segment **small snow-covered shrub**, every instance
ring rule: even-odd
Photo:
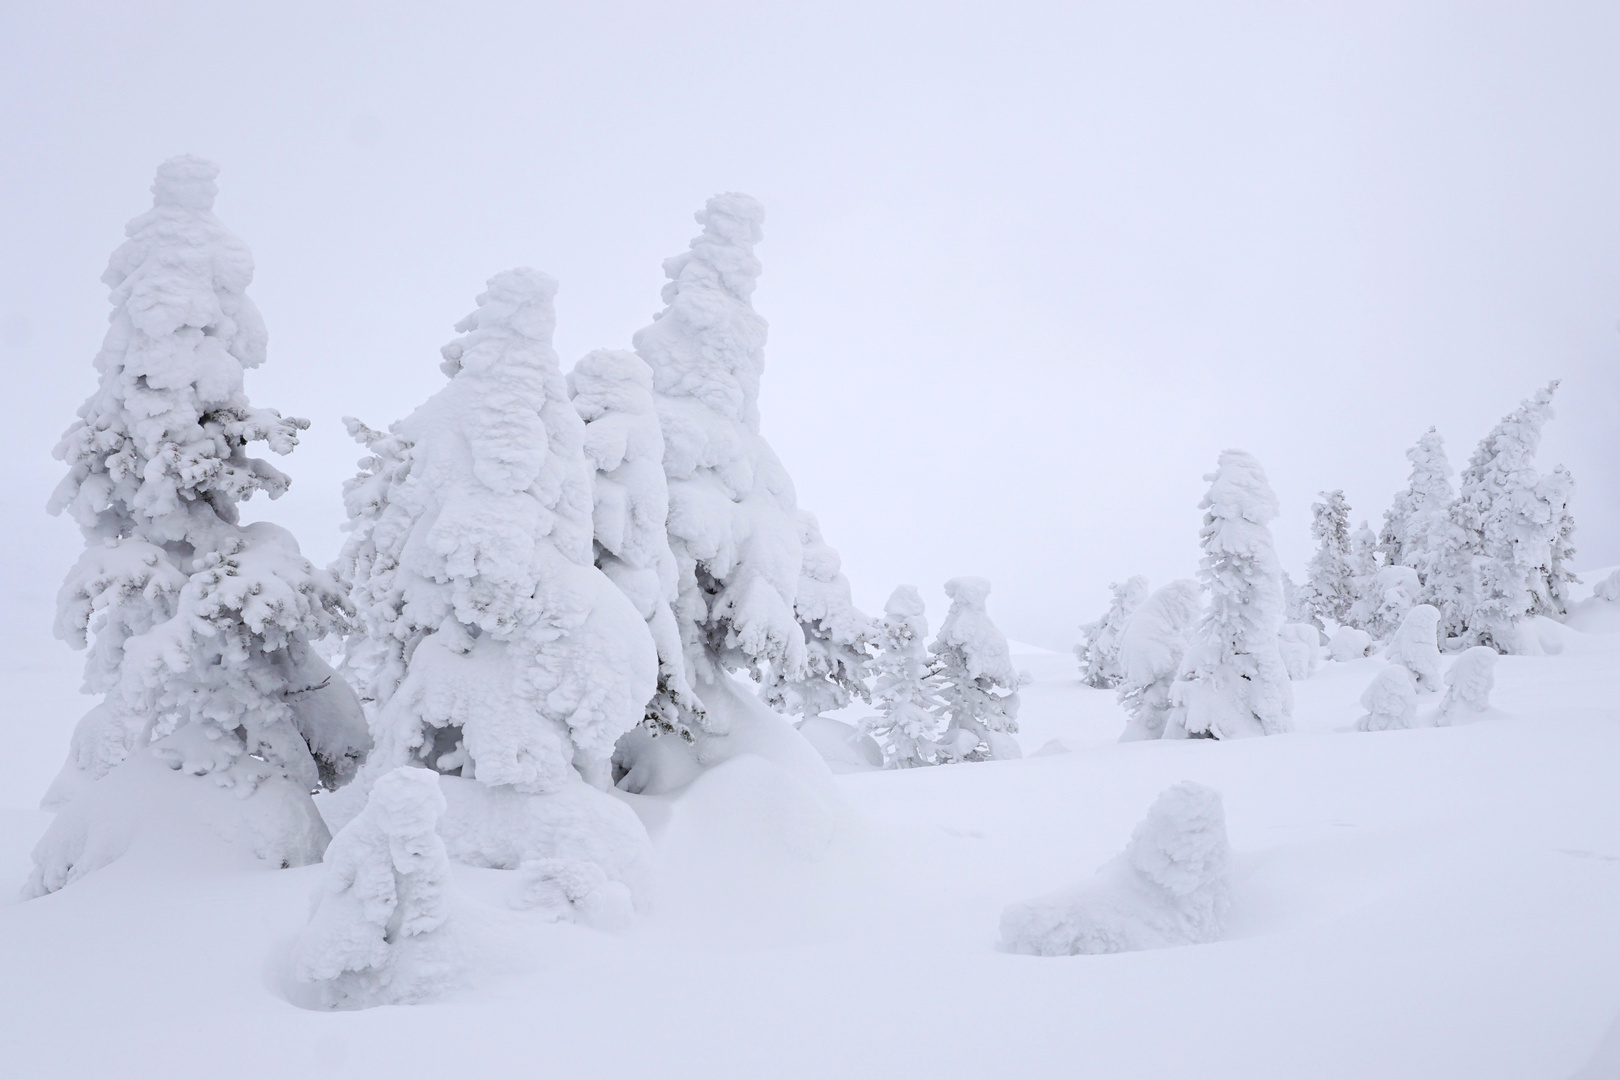
[[[952,601],[938,634],[928,647],[939,679],[938,689],[949,723],[940,740],[946,759],[957,761],[1019,758],[1022,754],[1016,739],[1020,676],[1013,666],[1007,640],[987,615],[986,603],[991,583],[978,577],[961,577],[945,582],[945,591]]]
[[[1005,951],[1046,956],[1121,952],[1215,941],[1222,936],[1231,902],[1229,876],[1231,857],[1220,794],[1199,784],[1184,780],[1161,793],[1135,830],[1125,851],[1100,869],[1097,880],[1075,889],[1007,907],[1001,918],[1001,946]]]
[[[1366,657],[1372,651],[1374,643],[1372,637],[1367,632],[1351,626],[1344,626],[1335,631],[1329,638],[1329,650],[1331,658],[1337,662],[1345,662]]]
[[[1112,598],[1108,609],[1099,620],[1081,626],[1083,641],[1075,646],[1075,652],[1080,662],[1082,681],[1089,686],[1101,689],[1117,688],[1124,675],[1119,655],[1121,637],[1130,618],[1148,595],[1148,579],[1137,574],[1123,583],[1110,583]]]
[[[449,860],[435,827],[446,805],[437,774],[425,769],[400,767],[375,781],[364,810],[335,836],[324,859],[325,876],[311,921],[293,950],[294,973],[301,981],[318,984],[325,1006],[358,1008],[421,1001],[444,989],[452,971],[452,950],[447,939]]]
[[[1320,634],[1314,625],[1303,623],[1290,623],[1282,626],[1278,632],[1279,646],[1290,680],[1300,681],[1310,679],[1317,670],[1320,657]]]
[[[1278,645],[1278,631],[1284,620],[1281,574],[1268,525],[1278,514],[1277,502],[1261,464],[1241,449],[1222,452],[1216,472],[1206,476],[1212,485],[1200,505],[1204,510],[1200,575],[1211,596],[1172,690],[1173,714],[1166,728],[1166,736],[1225,738],[1276,734],[1292,730],[1293,693]]]
[[[1378,731],[1416,727],[1415,710],[1417,695],[1411,672],[1406,668],[1395,663],[1383,667],[1361,697],[1361,704],[1368,712],[1358,720],[1357,728],[1361,731]]]
[[[1594,588],[1594,595],[1603,600],[1613,602],[1620,602],[1620,569],[1616,569],[1606,578],[1598,583]]]
[[[1439,709],[1438,724],[1447,725],[1472,713],[1481,713],[1489,709],[1489,696],[1494,687],[1494,668],[1497,658],[1496,650],[1485,646],[1474,646],[1459,655],[1443,677],[1448,689]]]
[[[1188,635],[1199,617],[1203,590],[1195,580],[1179,579],[1153,592],[1132,615],[1121,636],[1119,655],[1122,676],[1117,698],[1129,717],[1121,742],[1161,738],[1171,709],[1170,691],[1187,649]]]
[[[1421,600],[1422,588],[1417,572],[1407,566],[1387,566],[1379,569],[1368,580],[1365,596],[1366,620],[1360,625],[1377,640],[1384,640],[1394,633],[1406,615]]]
[[[1438,645],[1439,610],[1427,604],[1414,607],[1406,615],[1385,649],[1385,659],[1406,668],[1412,675],[1418,688],[1425,691],[1438,691],[1442,688],[1441,675],[1441,658]]]
[[[633,921],[635,912],[630,889],[621,882],[611,880],[598,864],[557,859],[537,859],[523,862],[518,869],[518,887],[511,900],[514,907],[537,910],[550,916],[553,921],[578,921],[599,930],[612,931],[623,929]]]

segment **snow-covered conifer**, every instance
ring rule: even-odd
[[[1425,691],[1439,691],[1441,687],[1441,658],[1438,646],[1438,630],[1440,614],[1432,605],[1415,606],[1404,617],[1385,650],[1385,658],[1389,663],[1402,666],[1410,672],[1418,688]]]
[[[870,701],[867,680],[871,658],[868,648],[874,632],[873,621],[852,604],[850,584],[841,571],[840,555],[823,539],[815,516],[803,510],[797,511],[802,549],[801,573],[793,606],[806,642],[805,676],[793,680],[783,669],[772,668],[766,673],[761,696],[776,710],[809,718],[844,708],[855,700]]]
[[[152,188],[154,208],[131,221],[101,280],[111,287],[111,324],[95,362],[100,382],[55,450],[70,470],[49,502],[52,513],[70,512],[88,545],[60,591],[56,634],[80,648],[93,636],[83,689],[104,698],[80,723],[69,759],[46,801],[63,811],[36,850],[32,893],[49,891],[89,871],[99,831],[131,829],[143,767],[93,800],[78,799],[146,747],[171,768],[223,794],[210,823],[219,834],[245,837],[255,853],[277,865],[317,860],[328,838],[308,797],[312,789],[346,782],[369,744],[358,703],[309,645],[341,624],[346,603],[336,584],[302,557],[292,535],[270,523],[239,525],[237,505],[261,491],[274,499],[287,489],[289,478],[245,450],[256,441],[287,455],[308,423],[249,403],[243,373],[265,360],[267,333],[246,290],[255,272],[251,254],[213,215],[217,167],[196,157],[176,157],[160,165]],[[252,819],[290,832],[230,824]]]
[[[1210,942],[1220,939],[1231,903],[1230,874],[1231,857],[1220,794],[1189,780],[1163,791],[1134,831],[1127,849],[1101,868],[1095,880],[1073,890],[1007,907],[1001,918],[1001,948],[1010,952],[1046,956],[1111,953]]]
[[[1318,546],[1308,566],[1306,605],[1316,620],[1346,624],[1356,597],[1348,521],[1349,509],[1342,490],[1321,493],[1323,501],[1312,505],[1311,533]]]
[[[615,740],[642,720],[657,684],[658,656],[644,616],[593,562],[593,467],[584,450],[584,423],[570,401],[552,344],[554,280],[525,267],[493,276],[475,311],[456,326],[463,335],[442,349],[449,382],[385,436],[360,429],[374,455],[345,489],[353,529],[336,569],[352,588],[365,638],[354,644],[366,697],[376,703],[373,729],[378,742],[362,778],[411,764],[527,793],[555,792],[580,780],[606,787]]]
[[[1445,453],[1443,439],[1432,426],[1406,454],[1412,466],[1407,489],[1396,495],[1392,505],[1385,515],[1379,538],[1379,546],[1388,565],[1408,566],[1417,571],[1421,580],[1426,580],[1442,541],[1446,510],[1454,495],[1451,481],[1452,469]]]
[[[1406,667],[1396,664],[1384,666],[1360,698],[1361,704],[1368,712],[1359,719],[1357,726],[1359,731],[1376,731],[1413,728],[1416,724],[1415,708],[1417,695],[1411,673]]]
[[[1120,638],[1119,659],[1122,675],[1117,698],[1129,717],[1121,742],[1161,738],[1171,709],[1171,689],[1187,649],[1189,635],[1201,612],[1202,588],[1196,581],[1181,578],[1151,593],[1130,617]]]
[[[989,618],[985,604],[991,587],[988,581],[975,577],[958,577],[944,583],[951,605],[935,639],[929,646],[940,681],[939,692],[946,705],[950,725],[940,739],[947,758],[958,761],[1014,758],[1022,756],[1016,740],[1020,677],[1013,666],[1007,640]]]
[[[1404,566],[1382,566],[1372,576],[1363,592],[1365,617],[1362,626],[1373,638],[1380,640],[1387,638],[1396,630],[1409,611],[1420,602],[1423,590],[1418,574],[1413,568]]]
[[[1217,472],[1205,476],[1212,484],[1200,507],[1204,509],[1200,577],[1211,596],[1172,690],[1173,712],[1167,735],[1223,738],[1277,734],[1291,730],[1292,690],[1278,645],[1278,633],[1283,621],[1281,575],[1269,528],[1279,509],[1261,463],[1243,450],[1227,450],[1220,455]]]
[[[1378,579],[1378,540],[1365,519],[1351,535],[1350,566],[1353,599],[1344,622],[1368,631],[1377,639],[1385,635],[1378,633],[1376,615],[1382,604],[1383,599]]]
[[[575,408],[585,422],[583,449],[595,468],[593,523],[597,566],[620,588],[643,616],[657,648],[659,663],[658,689],[646,709],[644,723],[652,730],[679,733],[690,739],[693,727],[703,727],[705,711],[688,684],[679,629],[671,608],[677,597],[677,568],[667,534],[668,488],[663,469],[664,442],[652,395],[652,374],[644,361],[624,350],[595,350],[580,360],[567,378]]]
[[[1316,627],[1308,623],[1285,623],[1279,630],[1279,648],[1290,679],[1295,682],[1310,679],[1317,670],[1320,657],[1321,636]]]
[[[924,644],[928,631],[924,603],[915,587],[903,585],[896,588],[885,605],[885,618],[877,625],[877,654],[872,662],[873,674],[872,701],[882,712],[864,721],[861,729],[877,740],[884,751],[884,763],[886,767],[902,768],[939,763],[943,751],[938,741],[945,728],[946,705],[939,695],[939,681]]]
[[[436,825],[446,806],[436,772],[402,766],[378,778],[363,810],[335,836],[324,858],[325,874],[310,923],[293,949],[294,973],[301,981],[318,984],[326,1007],[360,1007],[417,1002],[445,988],[452,969],[447,923],[450,864]]]
[[[1120,639],[1129,618],[1146,598],[1149,591],[1148,578],[1137,574],[1123,583],[1110,583],[1111,601],[1108,609],[1099,620],[1082,625],[1083,641],[1075,646],[1075,652],[1080,662],[1082,680],[1086,685],[1101,689],[1117,687],[1123,675],[1119,657]]]
[[[1544,478],[1536,471],[1535,456],[1544,423],[1553,416],[1551,401],[1558,384],[1555,380],[1502,420],[1480,444],[1461,478],[1457,503],[1462,504],[1461,522],[1477,528],[1474,550],[1477,555],[1473,605],[1466,618],[1467,635],[1504,653],[1519,649],[1518,626],[1533,615],[1563,615],[1568,582],[1574,579],[1565,564],[1572,551],[1568,538],[1574,527],[1566,508],[1572,485],[1567,472],[1561,469]]]
[[[762,237],[763,207],[747,194],[716,194],[695,217],[703,229],[687,251],[665,261],[664,309],[633,337],[635,352],[652,368],[654,395],[665,440],[664,463],[669,486],[669,540],[678,567],[678,598],[674,608],[686,651],[689,674],[701,688],[729,671],[748,670],[782,703],[809,713],[858,693],[867,620],[852,608],[835,557],[809,519],[799,514],[792,481],[759,431],[758,394],[768,327],[750,303],[761,269],[753,249]],[[815,647],[807,650],[805,627],[814,627]]]
[[[1485,712],[1489,707],[1489,696],[1494,687],[1494,668],[1497,661],[1497,651],[1487,646],[1476,646],[1468,649],[1458,656],[1444,675],[1447,690],[1439,710],[1437,722],[1442,725],[1448,725],[1470,713]]]

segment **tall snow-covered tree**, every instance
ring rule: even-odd
[[[872,701],[882,712],[863,721],[863,730],[877,740],[883,749],[885,767],[906,768],[939,763],[943,751],[938,739],[945,729],[947,705],[939,695],[939,678],[924,644],[928,631],[924,604],[915,586],[897,586],[885,606],[885,616],[877,626],[877,653],[872,662],[873,674]]]
[[[583,449],[595,468],[593,511],[596,563],[641,612],[657,647],[659,662],[658,686],[642,721],[653,731],[675,732],[687,738],[707,721],[704,709],[688,683],[679,630],[671,607],[677,598],[677,567],[667,539],[668,488],[663,469],[664,441],[652,395],[652,374],[644,361],[624,350],[595,350],[580,360],[567,378],[574,405],[585,422]]]
[[[1312,505],[1311,533],[1318,546],[1308,565],[1305,607],[1318,620],[1344,624],[1356,599],[1350,533],[1348,524],[1349,510],[1342,490],[1321,493],[1322,501]]]
[[[288,477],[246,451],[256,441],[286,455],[307,423],[250,403],[243,372],[264,362],[268,334],[246,291],[255,270],[249,250],[214,216],[216,165],[185,155],[162,163],[155,176],[153,209],[132,220],[102,279],[111,289],[111,324],[95,362],[100,382],[55,450],[70,470],[50,501],[50,512],[72,514],[87,545],[60,592],[56,633],[80,648],[93,636],[83,689],[104,699],[78,725],[69,759],[46,801],[62,811],[36,850],[30,894],[52,891],[117,856],[135,829],[165,824],[142,819],[157,804],[205,815],[215,832],[233,837],[275,866],[318,860],[329,837],[309,798],[312,788],[341,784],[352,774],[369,743],[358,704],[309,645],[342,623],[346,603],[336,583],[302,557],[292,535],[269,523],[240,526],[237,505],[261,491],[274,499],[288,489]],[[190,785],[159,794],[153,784]]]
[[[336,568],[353,595],[364,637],[350,642],[354,673],[374,709],[375,748],[362,773],[363,782],[406,764],[476,780],[486,787],[531,794],[555,793],[581,781],[605,788],[611,779],[610,757],[618,737],[641,722],[657,687],[658,654],[644,616],[594,563],[593,464],[585,453],[585,425],[570,399],[552,346],[554,279],[522,267],[493,276],[473,313],[456,325],[462,335],[441,350],[449,382],[385,435],[354,425],[373,454],[345,489],[352,530]]]
[[[1408,566],[1417,571],[1421,582],[1426,580],[1442,542],[1446,510],[1454,495],[1451,478],[1453,472],[1445,452],[1443,439],[1432,426],[1405,454],[1412,465],[1407,489],[1397,494],[1385,517],[1379,537],[1379,546],[1388,565]]]
[[[1438,603],[1449,632],[1460,622],[1468,638],[1506,653],[1519,648],[1518,626],[1531,616],[1563,614],[1568,582],[1573,579],[1566,567],[1573,524],[1566,508],[1572,484],[1562,468],[1543,478],[1536,469],[1535,458],[1544,424],[1553,416],[1551,401],[1558,384],[1555,380],[1509,414],[1482,440],[1461,477],[1450,516],[1452,526],[1463,535],[1442,574],[1442,594],[1436,599],[1452,599],[1452,610]],[[1454,595],[1468,596],[1457,580],[1471,576],[1471,605],[1464,609]]]
[[[1222,452],[1216,472],[1206,476],[1212,485],[1200,505],[1204,510],[1200,577],[1211,596],[1172,690],[1173,709],[1166,735],[1224,738],[1277,734],[1291,730],[1292,690],[1277,642],[1283,620],[1281,573],[1268,524],[1278,515],[1278,505],[1261,464],[1241,449]]]
[[[1378,580],[1378,541],[1368,522],[1364,520],[1351,535],[1350,558],[1350,572],[1354,598],[1344,622],[1378,636],[1374,625],[1382,598]]]
[[[758,394],[768,327],[750,303],[761,269],[753,249],[762,237],[763,207],[747,194],[716,194],[695,217],[702,230],[686,251],[665,261],[664,309],[632,339],[636,352],[652,369],[654,396],[665,441],[664,464],[669,487],[669,542],[677,563],[678,595],[674,608],[685,648],[689,675],[700,685],[722,679],[725,672],[747,670],[784,704],[809,713],[860,692],[867,620],[852,608],[835,556],[821,539],[813,520],[799,515],[792,481],[759,431]],[[807,647],[806,627],[811,627],[814,647]],[[711,730],[725,725],[711,715]]]
[[[940,739],[947,758],[961,762],[1022,757],[1016,740],[1020,677],[1013,665],[1007,640],[991,620],[985,607],[991,583],[979,577],[958,577],[946,582],[945,591],[952,601],[935,640],[929,644],[950,723]]]
[[[1119,644],[1122,678],[1118,690],[1119,701],[1129,717],[1121,742],[1161,738],[1172,709],[1171,690],[1187,649],[1189,634],[1198,620],[1202,602],[1202,588],[1197,581],[1182,578],[1156,590],[1140,605],[1127,622]]]
[[[1086,685],[1101,689],[1116,688],[1123,676],[1120,660],[1120,641],[1126,625],[1134,612],[1146,598],[1149,591],[1147,578],[1138,574],[1121,583],[1110,583],[1111,604],[1101,618],[1081,627],[1083,641],[1074,647],[1081,666],[1081,678]]]

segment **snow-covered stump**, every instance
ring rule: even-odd
[[[1189,633],[1199,617],[1202,599],[1201,585],[1190,579],[1179,579],[1153,592],[1132,615],[1121,637],[1119,659],[1123,674],[1117,698],[1129,717],[1121,742],[1161,738],[1171,709],[1171,687],[1185,655]]]
[[[1120,646],[1123,633],[1134,612],[1148,597],[1149,585],[1146,576],[1136,575],[1121,583],[1110,583],[1111,604],[1102,617],[1081,627],[1084,640],[1074,647],[1081,669],[1081,679],[1086,685],[1100,689],[1116,688],[1125,675],[1120,662]]]
[[[1489,707],[1489,696],[1494,687],[1494,669],[1497,659],[1496,650],[1486,646],[1475,646],[1459,655],[1444,676],[1447,689],[1436,720],[1437,724],[1444,726],[1486,711]]]
[[[1358,720],[1357,727],[1359,731],[1378,731],[1416,727],[1416,707],[1417,693],[1412,676],[1408,669],[1397,664],[1390,664],[1383,668],[1364,692],[1360,700],[1367,713]]]
[[[1007,907],[1001,918],[1001,949],[1011,952],[1045,956],[1110,953],[1210,942],[1221,938],[1231,901],[1229,877],[1231,858],[1220,794],[1195,782],[1183,781],[1162,792],[1134,831],[1128,847],[1100,870],[1096,881],[1075,889]]]
[[[309,924],[293,950],[294,975],[301,981],[318,985],[323,1004],[334,1009],[418,1002],[446,989],[454,973],[447,921],[450,862],[436,828],[446,803],[436,774],[426,769],[401,767],[377,779],[363,811],[334,837],[324,861],[326,875]]]
[[[1438,629],[1441,617],[1439,611],[1431,605],[1424,604],[1412,608],[1406,615],[1385,649],[1385,657],[1391,664],[1399,664],[1409,671],[1419,690],[1437,692],[1442,688],[1441,675],[1441,658],[1438,646]]]

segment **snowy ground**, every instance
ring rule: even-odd
[[[829,843],[811,810],[774,801],[770,769],[749,758],[716,769],[678,800],[640,800],[664,860],[656,913],[620,936],[548,923],[502,908],[500,871],[458,872],[484,950],[474,985],[435,1005],[327,1014],[292,1005],[284,977],[286,946],[302,925],[320,869],[187,871],[129,858],[49,898],[0,907],[0,1077],[348,1076],[833,1077],[1567,1078],[1593,1058],[1620,1009],[1620,617],[1587,609],[1562,636],[1563,654],[1501,661],[1493,714],[1466,727],[1356,734],[1357,698],[1381,662],[1331,663],[1296,690],[1298,734],[1236,742],[1114,743],[1123,722],[1111,694],[1081,687],[1069,656],[1028,653],[1022,743],[1028,753],[1055,739],[1069,750],[1017,761],[837,777],[846,807]],[[1217,944],[1102,957],[1034,958],[994,950],[1003,906],[1080,881],[1120,848],[1157,792],[1185,778],[1222,791],[1237,865],[1231,937]],[[77,656],[47,637],[43,602],[20,596],[2,618],[9,784],[0,811],[0,887],[13,896],[47,816],[31,808],[58,765],[76,715]]]

